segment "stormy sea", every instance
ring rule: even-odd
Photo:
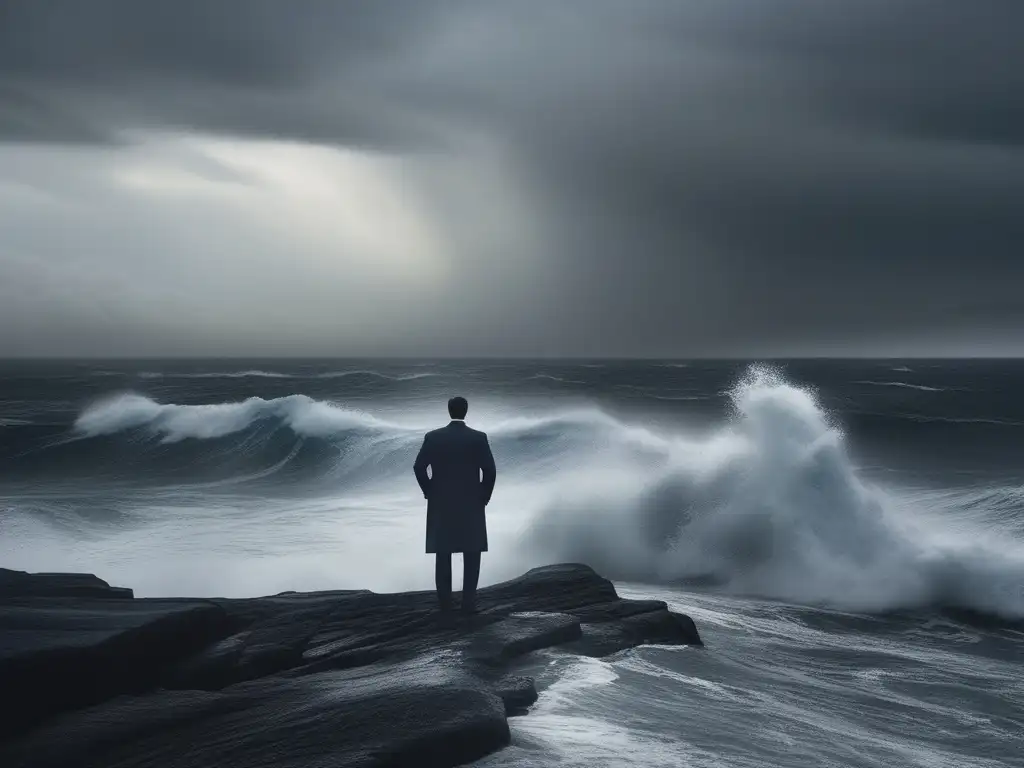
[[[477,763],[482,766],[819,766],[993,768],[1024,762],[1024,362],[988,360],[614,361],[144,360],[0,362],[0,566],[26,571],[87,571],[144,596],[256,596],[291,590],[362,588],[385,591],[432,588],[432,561],[424,552],[424,503],[411,468],[424,431],[445,424],[448,396],[467,396],[470,424],[488,432],[499,470],[480,583],[495,583],[547,562],[585,562],[614,581],[622,596],[662,599],[696,620],[706,648],[645,646],[597,660],[542,651],[525,663],[541,694],[528,716],[512,718],[513,746]]]

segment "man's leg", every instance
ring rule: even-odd
[[[441,610],[450,610],[452,603],[452,582],[451,553],[436,553],[435,574],[435,581],[438,599]]]
[[[463,552],[464,568],[464,572],[462,598],[462,607],[464,611],[471,612],[475,610],[476,600],[476,596],[481,560],[481,552]]]

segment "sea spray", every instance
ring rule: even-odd
[[[731,392],[735,415],[730,423],[700,443],[678,438],[664,445],[669,464],[645,472],[635,467],[596,467],[585,483],[559,488],[536,516],[525,545],[544,551],[543,559],[582,560],[615,578],[664,583],[697,580],[731,591],[802,602],[829,604],[865,611],[940,605],[960,606],[1016,617],[1024,616],[1024,559],[1010,547],[954,544],[933,519],[931,528],[901,520],[888,494],[861,481],[846,453],[843,434],[810,391],[787,383],[777,370],[753,367]]]

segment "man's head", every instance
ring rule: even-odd
[[[468,409],[468,403],[466,399],[460,396],[452,397],[448,402],[448,410],[449,414],[452,419],[465,419]]]

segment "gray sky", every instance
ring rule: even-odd
[[[1024,354],[1024,45],[1024,4],[1019,0],[380,0],[167,0],[10,0],[0,6],[0,355],[622,355],[639,356],[840,354]]]

